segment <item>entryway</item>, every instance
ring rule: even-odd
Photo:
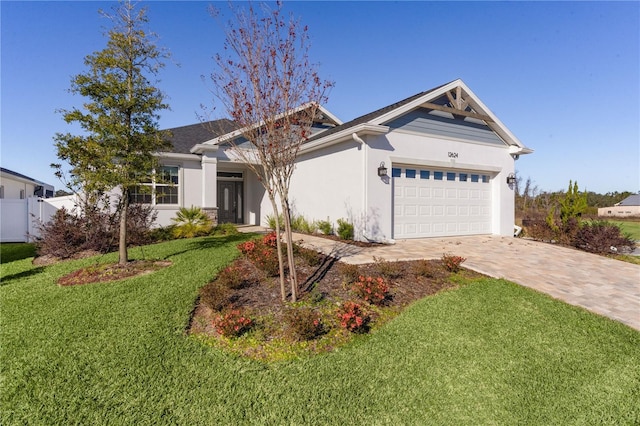
[[[222,181],[218,180],[217,187],[218,222],[223,223],[244,224],[243,209],[243,181]]]

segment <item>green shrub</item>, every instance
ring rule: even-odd
[[[292,230],[299,232],[308,234],[312,234],[317,231],[318,227],[316,222],[310,222],[303,216],[298,216],[292,215],[291,220],[291,224]]]
[[[212,226],[212,222],[208,215],[200,208],[192,206],[191,208],[181,207],[174,218],[170,219],[174,222],[175,226],[173,230],[174,236],[178,238],[191,238],[208,234],[211,230]]]
[[[231,223],[221,223],[223,224],[219,224],[214,228],[213,229],[212,234],[217,236],[219,235],[223,236],[228,235],[236,235],[240,233],[235,225]]]
[[[331,222],[327,220],[320,220],[322,221],[317,221],[316,224],[317,227],[323,234],[328,235],[333,235],[334,231],[333,226]]]
[[[267,223],[267,227],[271,229],[276,229],[276,217],[273,215],[267,215],[266,218]],[[282,215],[277,216],[280,227],[280,228],[284,228],[284,219]]]
[[[337,219],[338,226],[337,233],[340,238],[344,240],[352,240],[354,237],[354,225],[345,219]]]
[[[283,319],[293,340],[304,341],[315,339],[325,333],[324,325],[321,319],[321,315],[310,307],[302,306],[293,306],[286,309],[284,313]]]
[[[170,241],[175,239],[174,232],[175,225],[169,225],[169,226],[154,228],[149,231],[149,237],[153,242],[157,242]]]

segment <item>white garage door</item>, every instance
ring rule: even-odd
[[[453,236],[483,234],[491,234],[491,194],[490,175],[480,172],[430,169],[420,166],[397,166],[392,168],[392,175],[394,199],[394,223],[393,227],[395,239],[444,236]]]

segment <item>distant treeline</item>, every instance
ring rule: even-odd
[[[531,178],[524,179],[520,176],[517,176],[516,183],[514,187],[516,208],[516,214],[521,217],[530,215],[545,214],[556,205],[558,199],[564,196],[566,190],[550,192],[546,191],[540,191],[537,185],[535,185]],[[588,207],[586,215],[597,215],[597,209],[600,207],[608,207],[613,206],[631,195],[636,193],[629,191],[617,192],[608,192],[602,195],[588,190],[586,199]]]

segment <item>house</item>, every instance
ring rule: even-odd
[[[611,207],[598,208],[598,216],[611,217],[619,217],[640,216],[640,194],[632,194],[620,202]]]
[[[290,196],[293,212],[310,220],[329,220],[346,219],[355,225],[356,238],[361,240],[386,241],[397,239],[485,234],[514,235],[514,197],[513,186],[514,160],[533,151],[519,141],[461,80],[455,80],[344,123],[321,107],[311,136],[301,148],[291,183]],[[158,224],[167,225],[180,206],[200,206],[221,222],[258,225],[266,225],[265,218],[273,212],[258,178],[235,158],[226,141],[234,138],[237,144],[242,143],[242,135],[230,120],[219,120],[171,129],[173,150],[160,154],[164,184],[147,183],[153,187],[151,193],[134,194],[134,201],[153,203],[158,211]]]
[[[38,203],[38,199],[52,197],[55,191],[53,186],[5,168],[0,168],[0,242],[27,242],[27,234],[34,232],[32,219],[34,212],[39,213],[42,208]]]

